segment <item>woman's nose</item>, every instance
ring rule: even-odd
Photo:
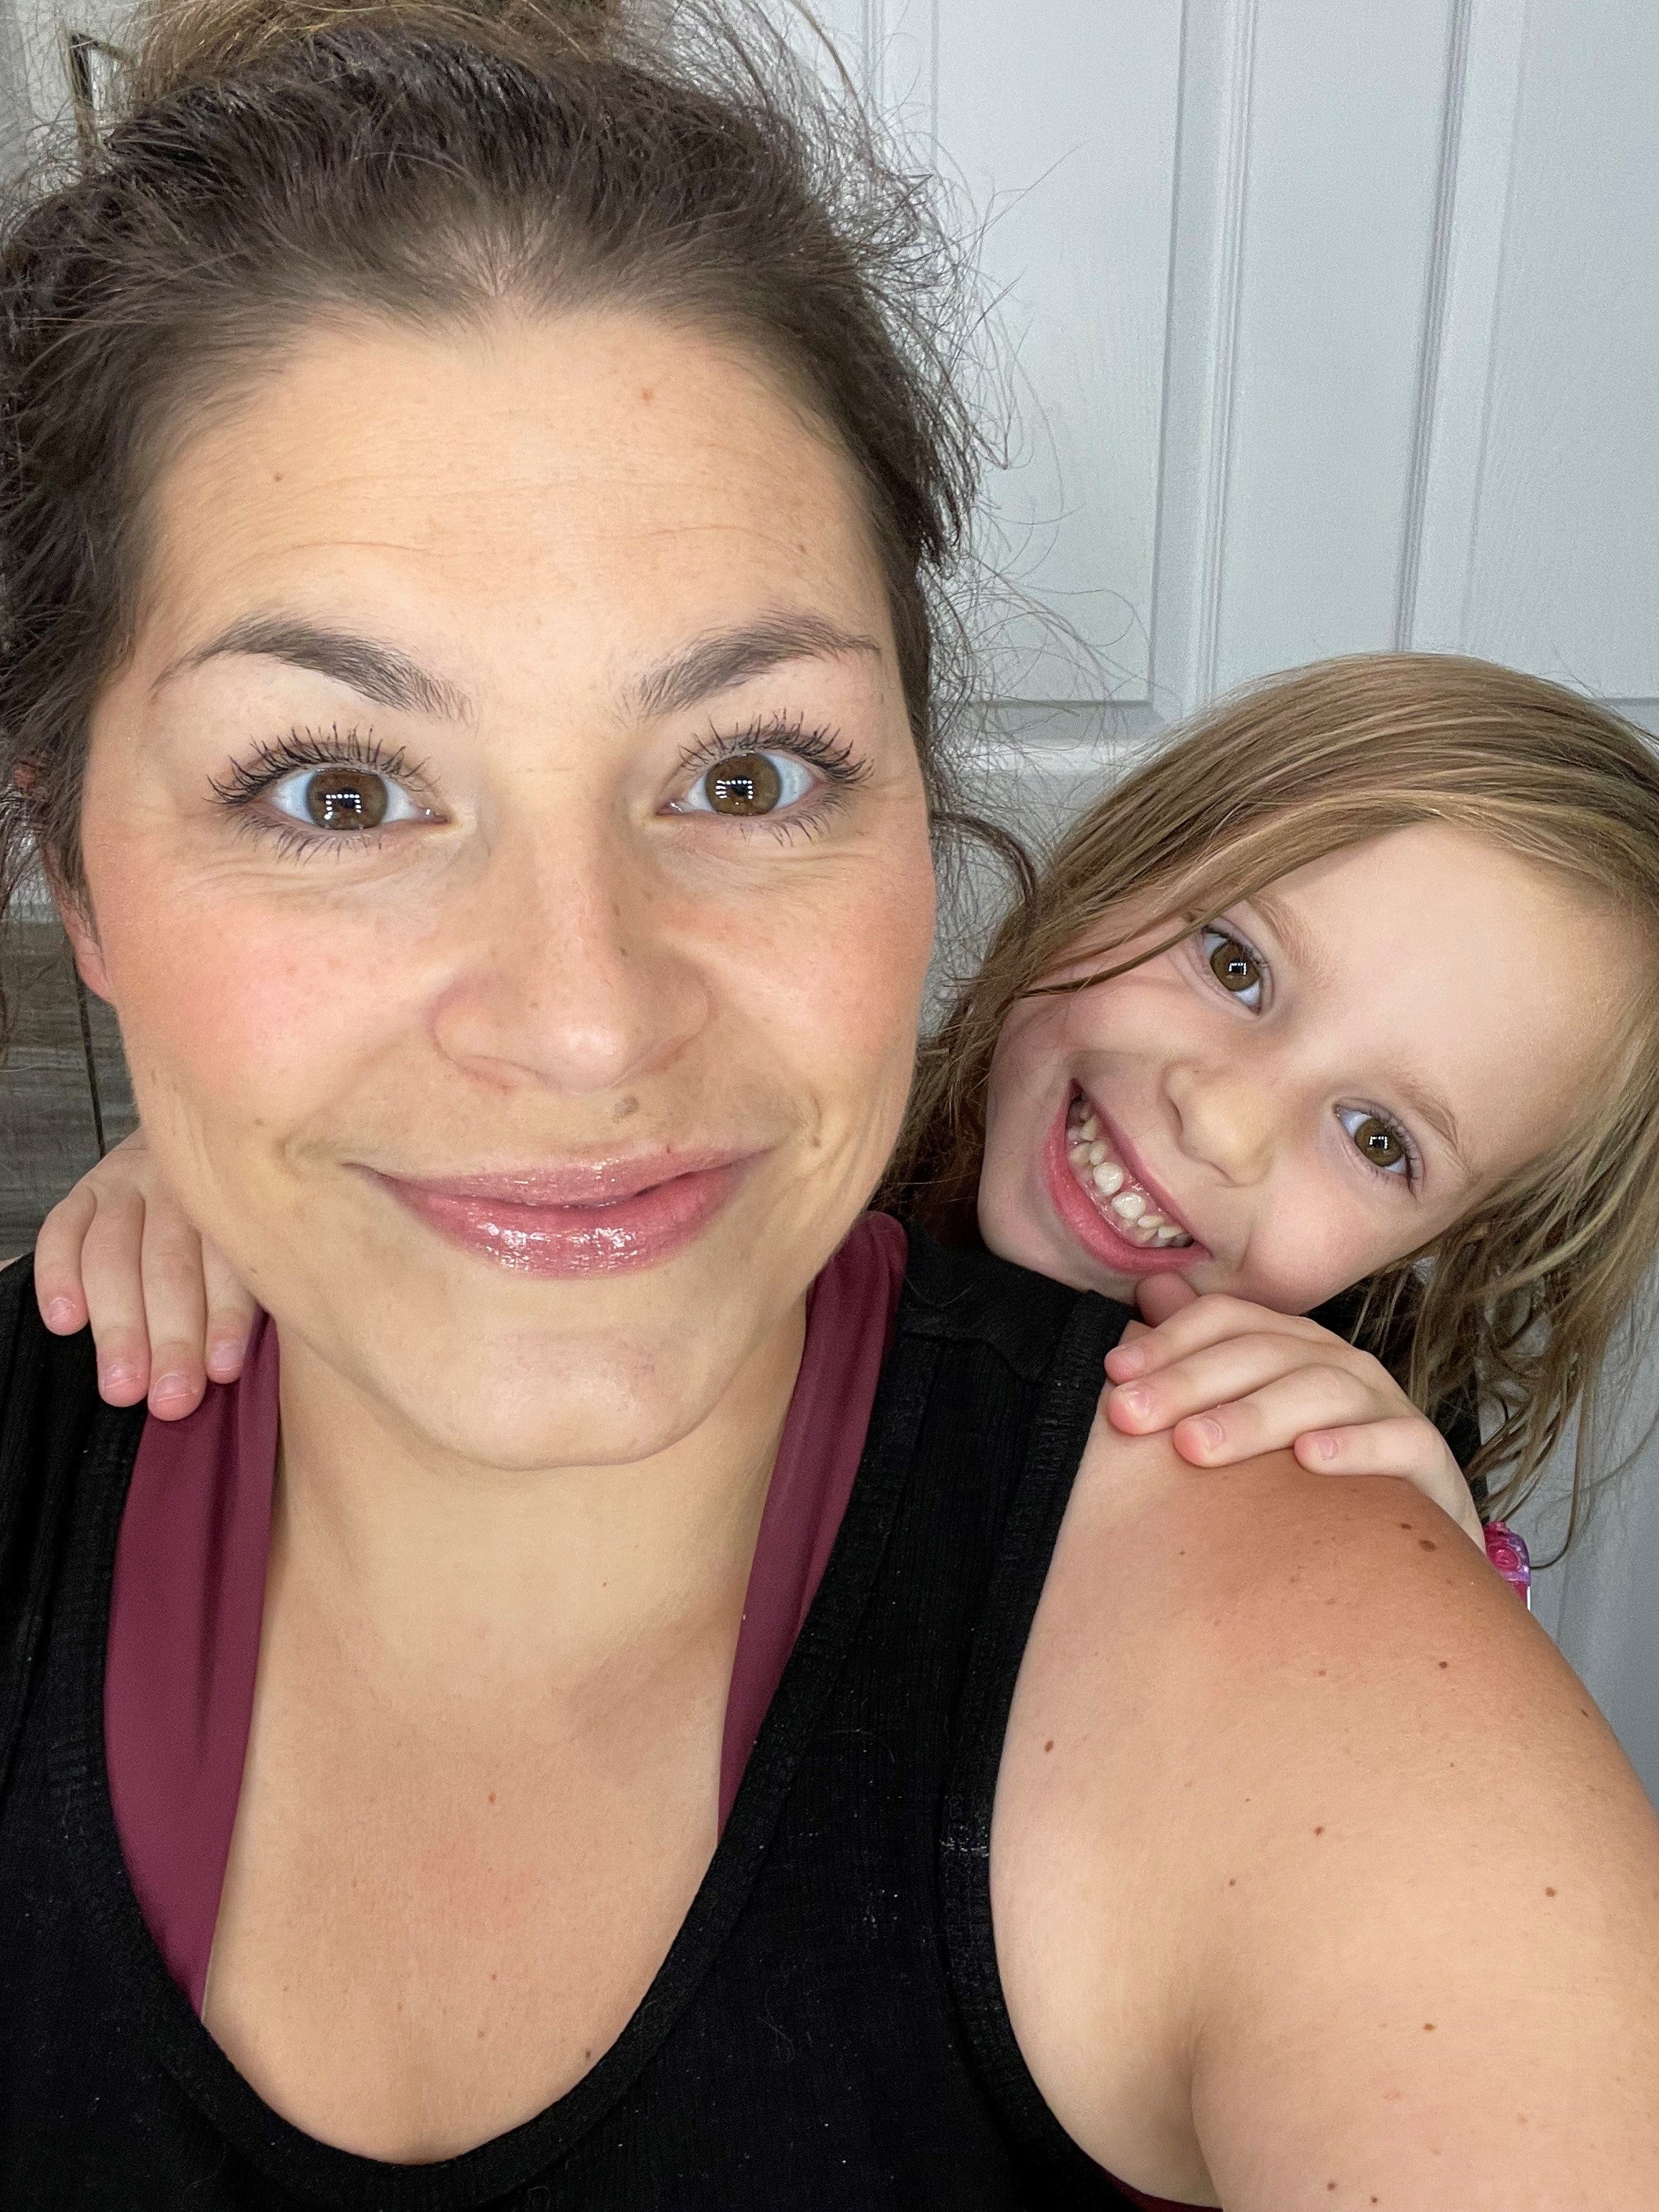
[[[1246,1187],[1264,1179],[1271,1164],[1281,1112],[1270,1087],[1241,1062],[1211,1066],[1176,1063],[1166,1071],[1164,1087],[1177,1119],[1180,1146],[1188,1156],[1209,1166],[1231,1183]]]
[[[509,1088],[526,1083],[569,1095],[592,1097],[631,1084],[672,1062],[708,1024],[711,1010],[708,987],[694,958],[695,933],[672,913],[666,887],[624,837],[593,835],[577,846],[563,839],[556,854],[520,848],[493,854],[460,910],[445,915],[446,932],[455,931],[463,956],[451,963],[435,1012],[434,1032],[444,1054],[477,1075]]]

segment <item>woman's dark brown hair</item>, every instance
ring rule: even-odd
[[[534,313],[616,306],[686,321],[764,358],[856,465],[886,577],[903,684],[930,797],[939,810],[939,660],[953,642],[941,581],[957,556],[971,501],[978,441],[942,355],[955,261],[921,184],[892,167],[854,103],[826,100],[743,1],[672,6],[648,35],[600,0],[156,0],[140,21],[116,115],[78,145],[72,169],[15,211],[0,253],[0,893],[9,896],[36,852],[64,896],[82,895],[76,822],[92,703],[131,647],[144,583],[148,496],[171,455],[210,411],[280,367],[287,349],[326,319],[373,314],[422,327],[513,308]]]

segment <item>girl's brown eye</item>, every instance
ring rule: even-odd
[[[344,766],[313,771],[306,781],[304,794],[307,814],[315,825],[332,830],[370,830],[380,827],[387,812],[388,793],[386,780],[371,771]]]
[[[1262,980],[1261,970],[1255,957],[1236,939],[1221,935],[1208,955],[1210,968],[1223,988],[1234,994],[1242,994],[1257,987]]]
[[[757,752],[727,757],[702,777],[702,789],[710,810],[726,816],[754,817],[775,811],[783,795],[783,781],[775,760],[767,754]]]
[[[1352,1139],[1372,1165],[1384,1168],[1396,1165],[1407,1156],[1395,1130],[1375,1116],[1365,1116],[1350,1131]]]

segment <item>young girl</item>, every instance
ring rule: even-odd
[[[1065,1282],[1134,1301],[1152,1325],[1109,1355],[1107,1416],[1125,1431],[1166,1430],[1188,1462],[1210,1468],[1285,1446],[1310,1470],[1401,1475],[1443,1507],[1522,1588],[1525,1552],[1494,1515],[1522,1496],[1595,1381],[1659,1242],[1659,766],[1641,735],[1606,710],[1561,689],[1494,665],[1449,657],[1362,656],[1274,678],[1219,704],[1079,821],[1007,920],[922,1060],[912,1118],[882,1202]],[[36,1287],[50,1328],[94,1326],[104,1396],[173,1419],[194,1408],[209,1378],[234,1378],[252,1312],[247,1296],[177,1213],[135,1138],[112,1153],[49,1216],[36,1253]],[[1614,1064],[1590,1066],[1571,1048],[1589,1008],[1614,991],[1608,943],[1632,947],[1644,985],[1617,1012]],[[1594,1424],[1579,1420],[1580,1471]]]

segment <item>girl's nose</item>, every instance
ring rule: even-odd
[[[466,896],[465,910],[445,917],[466,951],[449,969],[434,1011],[434,1030],[441,1051],[477,1076],[509,1089],[527,1085],[588,1097],[627,1086],[672,1062],[710,1019],[710,993],[695,958],[696,933],[672,927],[668,889],[625,837],[595,833],[580,841],[562,839],[557,854],[535,849],[527,838],[494,853]]]
[[[1264,1179],[1271,1164],[1280,1118],[1280,1107],[1270,1088],[1242,1063],[1228,1062],[1217,1065],[1173,1064],[1167,1071],[1164,1085],[1177,1120],[1182,1150],[1235,1185],[1249,1186]]]

